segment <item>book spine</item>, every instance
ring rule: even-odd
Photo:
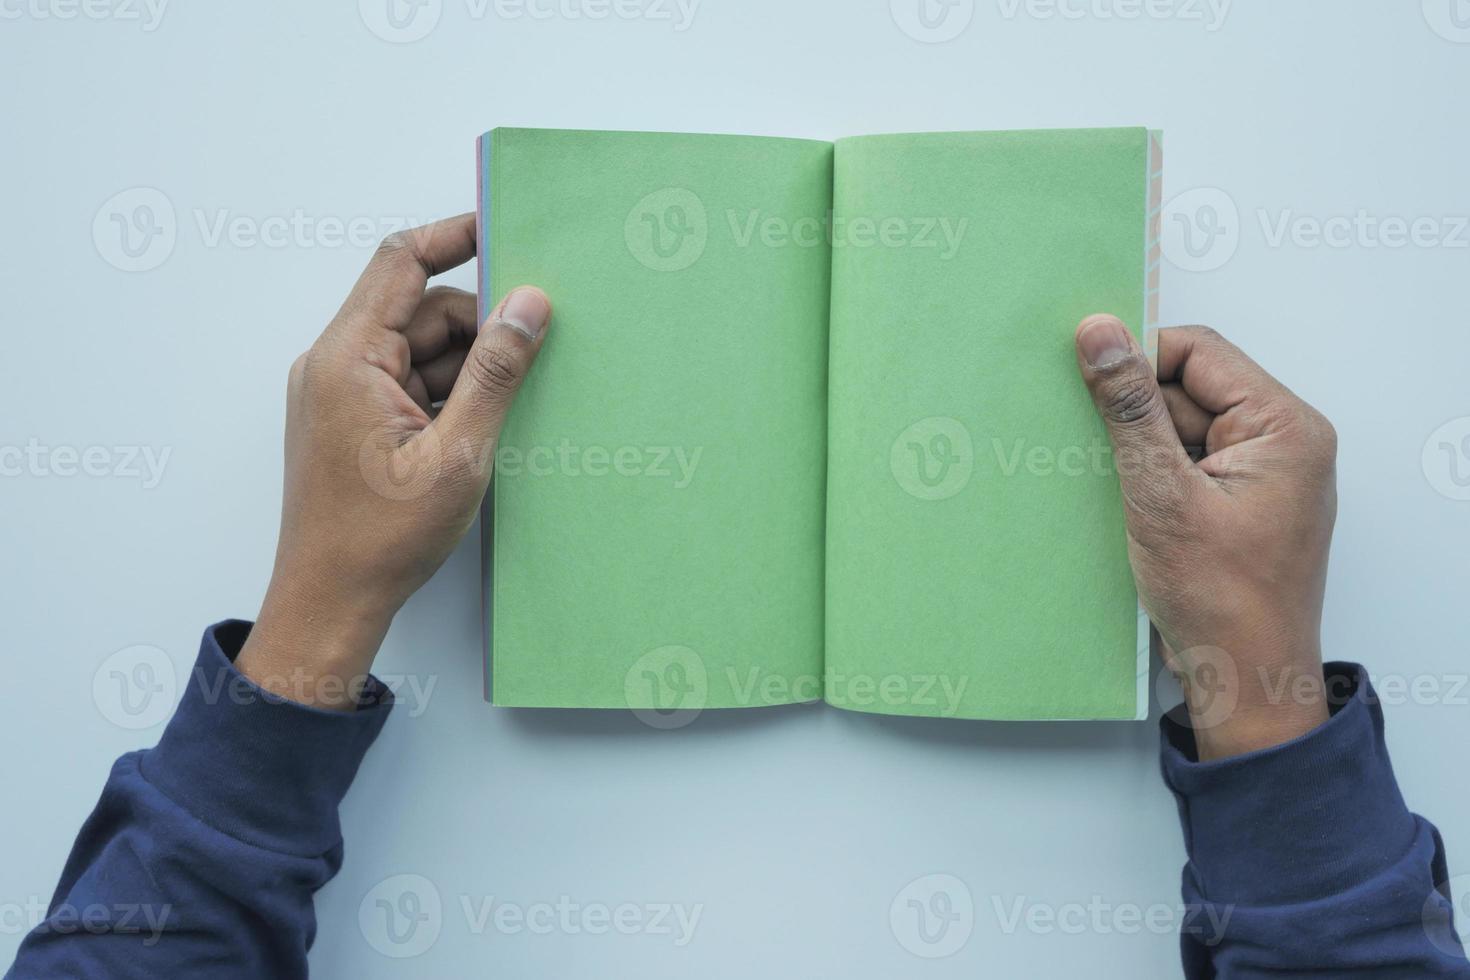
[[[1145,263],[1145,292],[1143,333],[1146,353],[1153,368],[1157,371],[1160,304],[1160,278],[1162,262],[1161,237],[1163,184],[1162,133],[1156,129],[1147,132]],[[1138,611],[1136,721],[1147,720],[1149,709],[1152,624],[1140,601]]]
[[[1162,132],[1152,129],[1148,134],[1147,215],[1146,247],[1145,320],[1144,326],[1146,350],[1152,364],[1157,367],[1158,339],[1157,335],[1160,309],[1160,273],[1162,261],[1161,236],[1163,185],[1162,154]]]
[[[476,140],[476,224],[477,324],[482,324],[488,315],[491,298],[490,268],[491,264],[489,231],[490,181],[489,155],[492,133],[484,133]],[[482,686],[484,701],[493,704],[492,665],[493,638],[493,494],[488,488],[480,508],[480,541],[481,575],[480,579],[482,642]]]

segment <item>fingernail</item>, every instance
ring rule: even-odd
[[[1092,368],[1105,368],[1117,363],[1131,355],[1132,349],[1129,336],[1123,324],[1117,318],[1110,315],[1096,315],[1085,320],[1078,332],[1077,343],[1084,358]]]
[[[511,329],[534,342],[540,335],[546,324],[549,314],[549,309],[545,298],[536,290],[525,288],[517,288],[510,293],[498,314],[492,318],[493,322]]]

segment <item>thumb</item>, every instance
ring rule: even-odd
[[[433,425],[441,442],[462,451],[465,457],[488,463],[505,418],[514,397],[542,345],[551,314],[551,305],[545,294],[535,287],[521,286],[511,290],[481,326],[442,409]],[[488,480],[489,466],[481,465],[482,477]]]
[[[1184,476],[1191,464],[1176,431],[1154,371],[1135,339],[1118,318],[1107,314],[1095,314],[1084,319],[1078,327],[1075,340],[1080,370],[1100,416],[1108,429],[1124,496],[1131,506],[1176,502],[1184,487]]]

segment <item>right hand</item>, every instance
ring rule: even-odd
[[[1183,685],[1201,760],[1227,757],[1279,744],[1311,731],[1329,717],[1322,676],[1320,626],[1329,548],[1336,510],[1335,472],[1336,434],[1330,423],[1217,333],[1202,326],[1160,330],[1157,376],[1137,343],[1116,317],[1100,314],[1084,319],[1075,340],[1081,372],[1110,434],[1121,481],[1130,557],[1141,599],[1164,643],[1166,663]],[[1197,463],[1185,447],[1203,450]]]

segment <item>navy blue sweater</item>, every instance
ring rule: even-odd
[[[314,710],[266,694],[233,669],[250,624],[231,620],[207,630],[180,704],[156,748],[120,757],[74,846],[43,923],[26,937],[7,978],[100,977],[304,977],[315,930],[312,894],[339,870],[343,852],[337,808],[391,707],[391,693],[371,682],[354,714]],[[1162,773],[1178,802],[1189,860],[1182,879],[1187,915],[1181,933],[1186,977],[1470,977],[1442,886],[1448,877],[1443,847],[1433,825],[1406,810],[1382,740],[1382,715],[1363,670],[1355,665],[1330,664],[1326,671],[1340,697],[1328,722],[1294,742],[1243,757],[1200,764],[1189,729],[1163,721]]]

